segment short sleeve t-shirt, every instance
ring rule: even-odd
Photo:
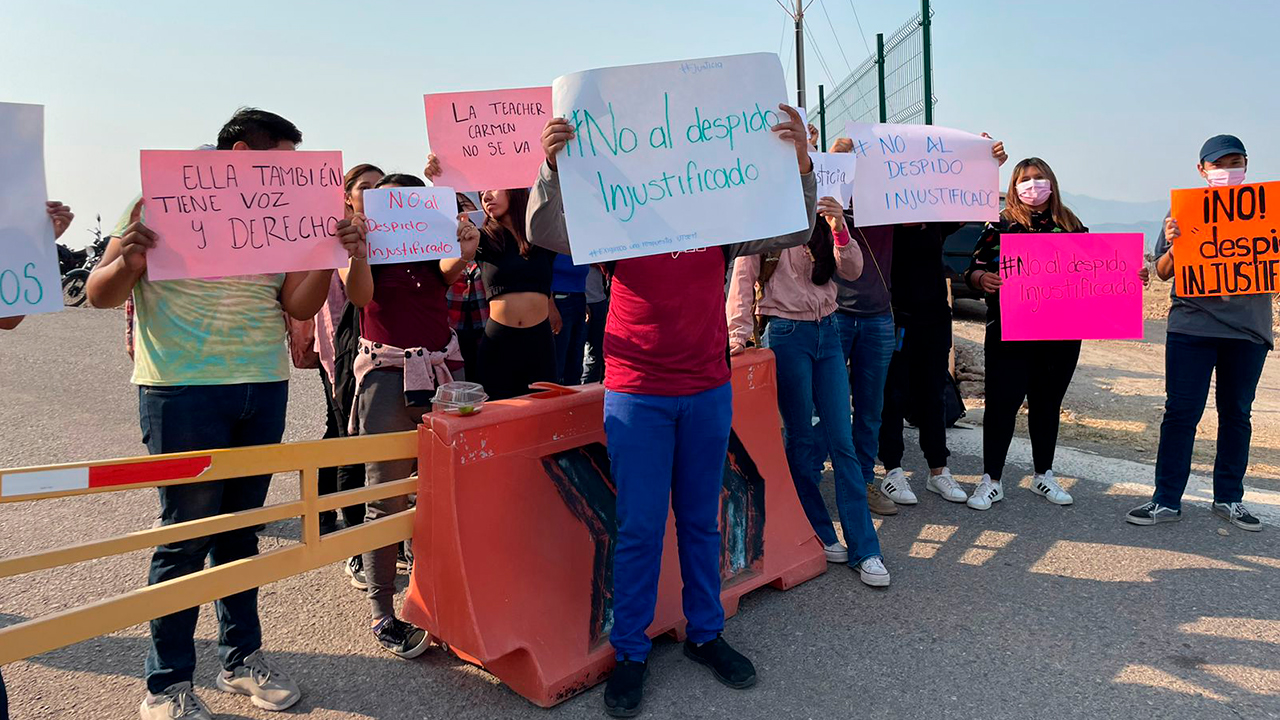
[[[1182,298],[1176,294],[1176,283],[1172,283],[1170,293],[1172,300],[1167,322],[1167,330],[1174,332],[1196,336],[1232,339],[1242,339],[1265,345],[1270,349],[1274,349],[1273,325],[1273,295],[1267,294]],[[1160,229],[1155,248],[1156,257],[1163,256],[1171,246]]]
[[[134,368],[132,383],[145,386],[213,385],[273,382],[289,380],[290,366],[283,309],[279,298],[285,277],[283,273],[196,280],[149,281],[145,276],[134,286]],[[111,235],[119,238],[128,226],[136,199],[126,210]]]

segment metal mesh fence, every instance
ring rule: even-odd
[[[885,40],[884,51],[886,116],[889,123],[917,123],[923,121],[925,107],[923,73],[923,38],[921,15],[918,13]],[[875,54],[865,60],[826,97],[826,121],[829,137],[842,136],[846,122],[878,123],[878,74]],[[933,99],[936,106],[936,94]]]

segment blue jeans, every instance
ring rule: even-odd
[[[855,451],[866,485],[875,482],[875,465],[878,449],[886,382],[895,347],[895,327],[892,313],[888,312],[878,315],[860,316],[837,311],[834,316],[840,335],[844,355],[849,365],[849,382],[852,394],[852,437]],[[825,432],[818,432],[819,451],[816,457],[816,466],[821,473],[823,461],[830,455],[825,443]]]
[[[203,386],[139,387],[140,418],[143,440],[151,454],[202,450],[278,443],[283,436],[289,383],[283,381],[271,383]],[[167,525],[260,507],[265,503],[270,475],[158,487],[161,509],[161,524]],[[207,558],[214,567],[258,554],[257,528],[252,527],[157,547],[150,562],[149,586],[203,570]],[[199,611],[198,606],[150,621],[151,649],[144,668],[149,692],[157,694],[174,684],[193,680],[196,658],[193,638]],[[256,588],[220,599],[215,604],[219,627],[219,656],[224,669],[235,669],[250,654],[261,648],[261,629],[257,609]]]
[[[682,596],[688,639],[696,643],[711,641],[723,631],[724,613],[720,600],[720,499],[732,420],[732,391],[729,384],[693,395],[673,397],[606,391],[604,421],[612,475],[617,488],[617,535],[614,557],[613,623],[610,638],[618,659],[645,661],[652,645],[646,633],[653,620],[669,506],[675,515],[679,558],[683,587]]]
[[[822,432],[833,463],[837,506],[846,542],[850,548],[849,562],[855,566],[868,557],[881,555],[880,545],[869,513],[866,483],[854,449],[848,402],[850,391],[841,338],[834,316],[828,316],[815,322],[770,318],[763,341],[775,354],[778,380],[778,401],[783,423],[783,435],[787,459],[800,501],[811,524],[825,546],[837,542],[836,532],[819,488],[822,476],[815,435]],[[822,428],[815,428],[812,422],[815,404]]]
[[[603,381],[604,369],[603,344],[609,307],[609,301],[607,295],[605,300],[595,303],[588,303],[589,316],[587,326],[582,378],[582,385]]]
[[[555,336],[556,354],[556,381],[563,385],[570,386],[581,384],[583,372],[583,361],[587,330],[585,293],[554,293],[554,302],[563,322],[561,331]]]
[[[1166,345],[1166,402],[1158,449],[1153,500],[1167,507],[1179,509],[1189,475],[1197,426],[1206,407],[1211,377],[1216,370],[1216,403],[1218,415],[1217,449],[1213,477],[1215,502],[1240,502],[1243,495],[1243,477],[1247,468],[1251,437],[1251,409],[1268,351],[1265,345],[1241,339],[1211,338],[1168,331]]]

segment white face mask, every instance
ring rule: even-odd
[[[1028,205],[1037,206],[1044,204],[1052,194],[1051,182],[1047,179],[1028,179],[1016,184],[1015,188],[1020,199]]]
[[[1232,186],[1244,184],[1246,173],[1246,168],[1213,168],[1205,171],[1205,176],[1209,186],[1213,187]]]

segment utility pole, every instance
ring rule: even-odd
[[[807,108],[805,93],[804,46],[803,37],[804,0],[795,0],[795,9],[792,15],[795,26],[796,59],[797,69],[797,106]]]
[[[930,0],[921,0],[922,45],[924,110],[924,124],[933,125],[932,84],[931,26],[930,13]]]

